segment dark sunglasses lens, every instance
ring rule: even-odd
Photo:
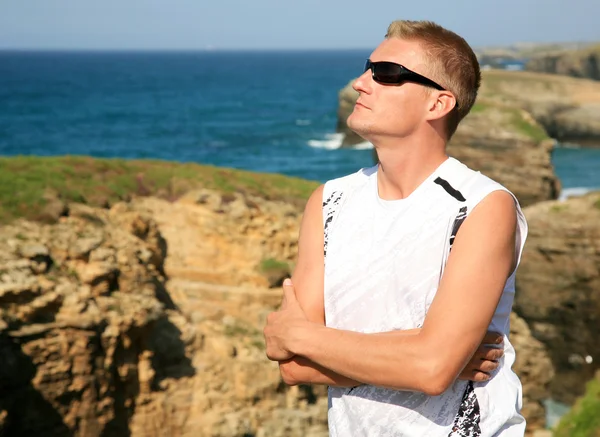
[[[374,79],[379,82],[389,84],[397,84],[401,82],[401,68],[397,65],[392,63],[382,62],[380,63],[372,64],[374,68]]]

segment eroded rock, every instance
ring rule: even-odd
[[[600,348],[597,338],[600,329],[600,192],[577,198],[571,198],[564,202],[554,201],[540,203],[527,208],[525,212],[529,225],[529,234],[521,265],[517,274],[516,312],[527,321],[534,337],[544,343],[550,355],[556,375],[550,386],[552,398],[570,405],[583,392],[585,383],[593,377],[595,371],[600,368]]]

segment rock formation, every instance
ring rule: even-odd
[[[583,393],[585,382],[592,378],[596,370],[600,368],[600,347],[597,340],[600,329],[600,193],[593,193],[583,197],[570,199],[565,202],[553,201],[536,204],[525,210],[530,230],[521,265],[517,274],[516,312],[527,321],[534,337],[544,343],[551,357],[556,376],[550,386],[552,398],[571,405],[575,398]]]
[[[527,421],[527,431],[529,435],[539,429],[544,429],[546,424],[546,414],[544,402],[550,395],[549,386],[554,377],[554,370],[545,345],[533,337],[526,321],[513,312],[510,321],[510,340],[515,348],[517,356],[513,369],[520,379],[523,387],[523,407],[521,412]]]
[[[480,94],[481,102],[492,102],[497,104],[514,106],[526,110],[545,129],[549,136],[561,142],[570,142],[583,145],[600,146],[600,83],[590,80],[547,74],[527,72],[492,70],[484,72]]]
[[[69,204],[69,216],[50,226],[21,220],[0,228],[0,435],[86,436],[285,436],[326,436],[326,400],[324,388],[284,387],[275,364],[265,359],[261,329],[266,315],[280,303],[280,291],[268,289],[268,280],[258,267],[262,258],[291,259],[295,250],[300,210],[284,203],[205,191],[192,192],[175,204],[154,198],[143,198],[128,204],[120,202],[109,210]]]
[[[600,44],[576,50],[561,50],[551,53],[533,57],[526,65],[526,69],[531,71],[558,74],[581,78],[587,78],[595,80],[600,80]]]
[[[165,378],[178,374],[193,374],[194,370],[183,351],[195,341],[193,330],[177,313],[164,288],[163,266],[166,246],[154,222],[138,213],[115,210],[110,212],[75,206],[68,217],[52,227],[21,221],[2,228],[0,242],[0,346],[3,363],[0,367],[0,410],[4,411],[3,429],[9,435],[126,435],[136,406]],[[162,332],[178,332],[165,345]],[[164,361],[167,351],[169,359]]]

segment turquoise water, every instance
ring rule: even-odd
[[[32,154],[37,155],[84,154],[101,157],[149,158],[202,163],[267,172],[276,172],[322,181],[349,173],[372,163],[370,150],[337,150],[341,140],[335,133],[338,91],[352,78],[361,73],[368,51],[298,51],[294,52],[64,53],[0,52],[0,155]],[[559,149],[554,152],[554,163],[565,188],[584,187],[600,187],[600,149]]]
[[[564,147],[556,147],[553,152],[552,159],[555,170],[561,181],[564,191],[576,194],[583,192],[582,188],[596,189],[600,189],[600,148],[584,148]]]

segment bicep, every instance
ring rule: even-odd
[[[324,261],[322,203],[323,187],[322,185],[313,192],[306,205],[300,228],[298,247],[298,257],[292,278],[298,301],[310,321],[325,324],[324,303]]]
[[[459,372],[480,343],[491,321],[502,294],[507,280],[515,266],[515,246],[517,219],[515,203],[511,195],[503,191],[498,191],[490,194],[479,203],[462,225],[457,235],[435,298],[430,307],[423,326],[423,333],[448,363],[452,363],[453,371]]]

